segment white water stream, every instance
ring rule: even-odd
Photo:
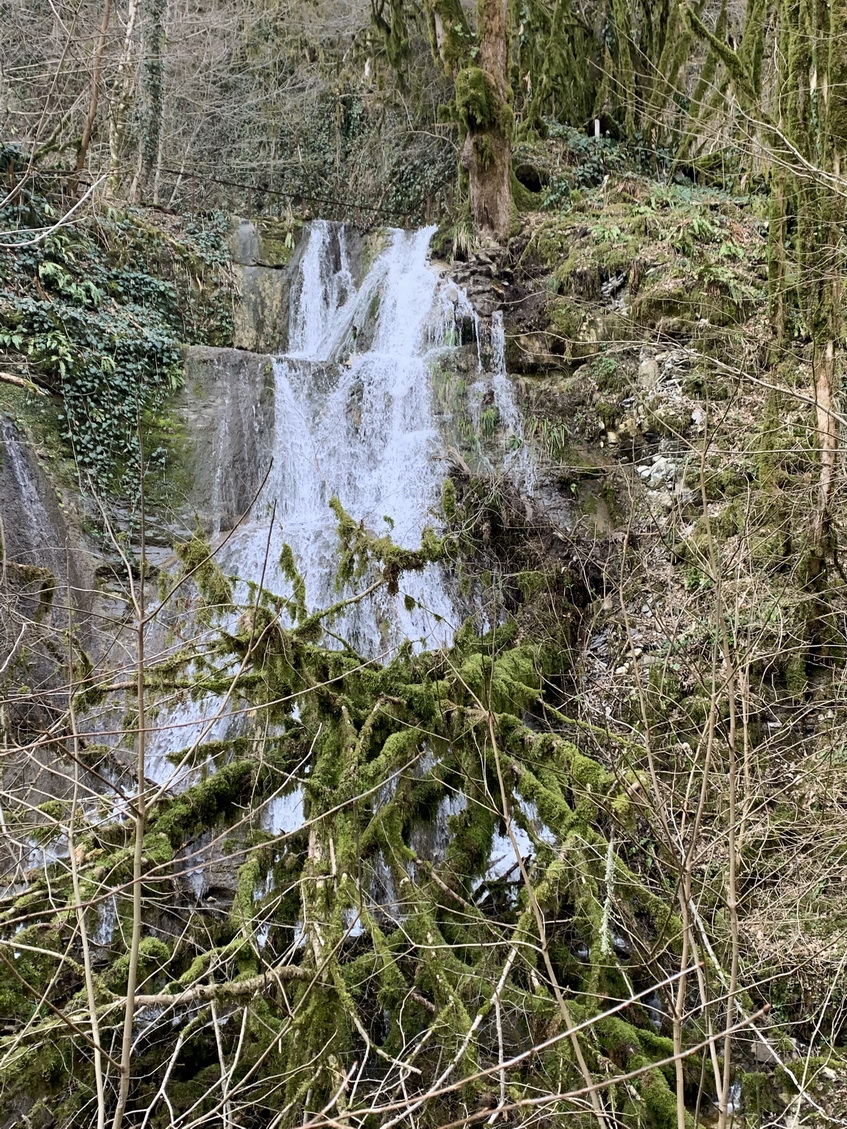
[[[434,229],[388,232],[384,246],[358,282],[356,272],[357,245],[342,226],[318,220],[311,225],[290,298],[288,352],[274,360],[275,382],[273,464],[263,491],[246,521],[227,539],[217,558],[220,568],[244,582],[239,596],[248,599],[247,582],[261,583],[272,592],[291,594],[291,584],[279,562],[286,543],[305,582],[308,610],[327,607],[356,589],[338,590],[335,577],[339,555],[337,519],[328,503],[336,496],[352,519],[377,536],[388,534],[400,547],[418,548],[425,526],[438,526],[437,506],[447,469],[446,442],[433,396],[431,368],[439,362],[449,370],[464,331],[472,327],[477,356],[468,387],[471,416],[478,417],[483,399],[496,408],[502,433],[501,456],[480,453],[484,467],[511,475],[518,485],[532,489],[533,465],[522,436],[522,422],[506,372],[502,316],[483,323],[459,288],[428,264],[428,248]],[[434,564],[401,577],[399,594],[391,597],[384,588],[340,613],[330,628],[368,658],[388,659],[407,640],[420,649],[449,645],[459,625],[474,610],[444,565]],[[195,701],[187,697],[162,708],[147,747],[148,778],[177,792],[196,779],[197,769],[173,764],[174,754],[204,740],[224,741],[244,729],[244,718],[231,716],[230,707],[214,696]],[[295,830],[302,822],[302,792],[296,791],[273,799],[262,814],[262,826],[273,835]],[[440,810],[429,854],[445,852],[448,820],[461,796]]]
[[[250,522],[231,539],[221,560],[225,570],[246,579],[265,578],[265,586],[278,592],[291,590],[278,565],[282,543],[288,543],[305,582],[309,610],[331,605],[341,598],[334,580],[339,548],[336,518],[328,503],[336,496],[350,516],[375,535],[389,534],[400,547],[418,548],[424,527],[437,522],[433,511],[446,472],[432,405],[427,358],[456,338],[456,310],[426,258],[433,228],[411,233],[395,230],[358,287],[354,283],[345,228],[318,220],[312,224],[290,310],[289,353],[275,360],[275,420],[274,463],[266,489]],[[358,604],[336,622],[333,629],[367,657],[387,657],[405,639],[428,649],[448,644],[463,617],[450,578],[440,566],[404,575],[398,597],[383,592]],[[269,515],[275,515],[269,538]]]

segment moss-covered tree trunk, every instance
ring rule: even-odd
[[[818,506],[814,531],[818,545],[829,541],[829,514],[836,473],[839,438],[835,412],[838,381],[838,347],[842,334],[842,275],[844,267],[844,241],[845,207],[841,182],[843,154],[847,135],[847,5],[844,0],[837,0],[832,4],[818,3],[817,16],[821,79],[821,115],[824,120],[822,166],[835,182],[824,186],[825,197],[821,211],[822,274],[821,301],[815,338],[813,364],[821,459]]]
[[[501,244],[507,241],[511,208],[511,131],[512,115],[508,82],[508,0],[478,0],[478,65],[466,66],[456,77],[456,103],[466,132],[461,161],[469,174],[472,221],[476,232]]]
[[[164,71],[165,23],[167,0],[141,0],[142,59],[139,94],[139,145],[137,170],[131,190],[132,199],[151,198],[155,201],[162,128]]]
[[[819,466],[817,494],[810,522],[810,540],[813,553],[820,561],[832,550],[829,514],[836,473],[839,442],[836,414],[839,344],[842,334],[841,287],[844,253],[844,199],[840,181],[847,126],[847,12],[844,0],[831,4],[818,0],[785,0],[780,7],[780,71],[777,85],[780,92],[774,142],[782,161],[774,177],[771,229],[771,305],[774,331],[778,338],[787,334],[792,313],[796,330],[810,343]],[[790,226],[793,231],[790,264],[786,264],[785,239]]]

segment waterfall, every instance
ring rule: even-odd
[[[337,589],[338,522],[329,502],[336,497],[350,517],[376,537],[387,535],[399,547],[416,549],[427,526],[438,529],[440,494],[447,471],[452,412],[478,424],[483,410],[500,421],[482,440],[468,427],[463,433],[478,457],[473,465],[483,473],[506,474],[523,487],[532,486],[532,462],[523,440],[522,421],[506,371],[503,320],[496,314],[487,323],[478,316],[462,290],[428,263],[428,248],[434,229],[388,232],[368,268],[362,271],[360,242],[340,225],[317,221],[310,226],[291,289],[286,353],[274,358],[273,462],[262,490],[245,521],[224,537],[215,558],[225,574],[238,578],[237,598],[245,603],[259,582],[271,592],[290,594],[293,584],[281,560],[286,545],[305,584],[308,609],[323,609],[356,592]],[[338,646],[342,638],[365,657],[387,662],[401,645],[432,649],[450,645],[459,626],[476,609],[444,563],[401,575],[396,596],[383,585],[339,614],[330,625]],[[252,734],[250,712],[235,708],[233,700],[212,693],[198,698],[185,688],[147,702],[146,783],[179,793],[218,767],[206,743],[226,757],[233,738]],[[186,593],[149,633],[147,653],[164,659],[194,635],[201,649],[213,632],[193,613]],[[272,836],[284,836],[302,826],[305,818],[303,781],[292,777],[264,806],[259,825]],[[450,837],[449,820],[463,811],[466,799],[459,793],[444,797],[432,819],[416,825],[413,836],[419,856],[444,861]],[[7,458],[25,506],[27,540],[34,544],[49,523],[7,424],[3,423]],[[206,836],[178,859],[179,883],[197,903],[205,897],[208,873],[219,850]],[[130,765],[121,746],[126,704],[115,694],[87,719],[91,730],[118,751],[117,765]],[[388,862],[378,852],[373,861],[373,898],[400,916],[404,911]],[[215,498],[222,498],[227,488],[229,437],[223,427],[213,447],[221,456],[208,467]],[[67,839],[43,846],[31,841],[23,870],[45,867],[67,854]],[[116,925],[113,897],[100,905],[92,939],[96,945],[108,945]],[[108,813],[91,809],[91,822],[127,818],[127,800],[112,798]],[[504,874],[507,841],[500,835],[493,846],[489,877]],[[235,404],[244,390],[235,379],[225,393]],[[436,394],[433,373],[453,383]],[[374,804],[387,802],[391,794],[388,784]],[[269,899],[274,891],[270,876],[261,895]],[[56,534],[40,541],[56,545]],[[362,927],[351,920],[351,936]],[[358,581],[360,590],[374,578]]]
[[[416,231],[389,230],[367,270],[359,270],[362,251],[358,238],[336,223],[312,222],[292,285],[288,321],[288,352],[273,359],[274,387],[273,461],[262,491],[246,520],[226,537],[215,558],[224,573],[238,578],[237,599],[248,602],[251,584],[261,583],[268,591],[291,595],[292,583],[280,561],[286,545],[305,584],[308,610],[326,608],[355,593],[356,587],[339,591],[335,578],[339,559],[338,522],[329,502],[336,497],[352,519],[376,536],[388,535],[401,548],[418,548],[425,527],[439,525],[438,506],[447,467],[444,405],[434,403],[432,370],[452,371],[461,342],[476,349],[473,399],[496,406],[501,430],[479,459],[483,471],[510,474],[519,485],[529,484],[531,461],[524,447],[520,416],[505,366],[503,319],[493,316],[490,327],[477,316],[463,291],[428,264],[428,250],[434,227]],[[458,627],[476,608],[443,563],[401,576],[398,595],[390,595],[384,586],[346,608],[332,622],[328,646],[344,640],[365,657],[387,661],[403,643],[429,649],[450,645]],[[216,765],[174,755],[212,740],[220,746],[250,727],[249,717],[213,694],[196,700],[183,690],[162,704],[148,742],[147,775],[156,784],[179,792]],[[302,798],[295,791],[268,806],[262,825],[274,835],[287,830]],[[227,467],[208,468],[223,481]],[[359,591],[373,578],[358,581]]]
[[[507,375],[505,329],[502,311],[497,310],[492,313],[490,323],[493,379],[492,389],[501,424],[505,429],[510,449],[506,458],[506,466],[516,484],[529,493],[533,492],[536,486],[536,464],[525,441],[522,416],[517,404],[512,383]]]
[[[47,511],[42,494],[38,487],[25,446],[16,428],[6,416],[0,418],[0,443],[4,464],[4,476],[9,482],[3,484],[10,494],[9,504],[4,509],[9,529],[7,535],[11,544],[4,545],[4,550],[23,563],[49,564],[44,558],[45,551],[55,555],[58,550],[53,522]],[[11,516],[15,522],[8,521]]]
[[[264,495],[251,521],[233,537],[222,560],[226,570],[253,581],[263,574],[266,586],[281,592],[291,588],[278,564],[283,544],[288,543],[304,580],[310,609],[328,606],[341,598],[334,582],[338,553],[337,520],[328,503],[336,496],[349,515],[376,536],[387,534],[401,547],[417,548],[424,526],[433,525],[445,468],[432,400],[427,360],[455,339],[456,310],[437,273],[426,261],[433,228],[415,232],[393,231],[359,287],[354,284],[345,229],[320,220],[311,226],[290,310],[289,353],[275,359],[275,418],[274,463]],[[428,649],[449,644],[464,614],[445,568],[432,564],[420,573],[406,573],[397,597],[382,591],[356,605],[333,628],[366,656],[386,658],[405,639]],[[268,516],[275,518],[268,537]]]

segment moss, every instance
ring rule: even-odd
[[[485,134],[478,134],[472,138],[472,146],[475,159],[478,167],[483,170],[489,169],[494,164],[496,157],[494,145],[490,137]]]
[[[67,814],[67,809],[65,804],[60,800],[54,799],[43,802],[39,805],[36,810],[46,816],[48,820],[48,825],[55,835],[55,825],[61,826],[63,821]]]
[[[531,599],[546,588],[548,581],[548,577],[543,571],[535,570],[523,571],[516,574],[515,580],[521,593],[522,598],[526,601]]]
[[[558,299],[552,306],[549,314],[550,323],[554,330],[568,340],[571,341],[579,336],[584,320],[584,311],[576,304],[565,299]]]
[[[655,1129],[678,1129],[676,1096],[663,1075],[657,1069],[647,1072],[640,1082],[639,1089],[648,1117],[648,1124]],[[693,1129],[695,1119],[687,1112],[685,1118],[686,1129]],[[645,1059],[640,1065],[646,1065],[650,1061]]]
[[[149,832],[145,835],[143,844],[144,858],[156,867],[164,867],[173,860],[173,849],[169,838],[161,831]]]
[[[7,560],[0,562],[11,590],[26,591],[37,599],[37,607],[30,612],[31,618],[36,622],[43,622],[50,614],[58,586],[58,582],[54,573],[49,569],[35,565],[23,564]],[[37,587],[37,592],[31,591]]]
[[[784,666],[784,673],[786,689],[790,695],[799,696],[805,693],[808,686],[808,680],[806,666],[806,653],[804,648],[795,647],[790,653]]]
[[[511,190],[513,207],[519,212],[535,211],[540,207],[541,193],[527,188],[518,178],[513,170],[510,176]]]
[[[296,247],[303,225],[301,220],[288,221],[271,217],[263,217],[256,222],[260,241],[260,262],[265,265],[280,266],[288,263]]]
[[[548,220],[541,223],[531,238],[519,262],[526,268],[536,265],[551,272],[567,258],[570,240],[567,227],[557,220]]]
[[[632,316],[641,324],[645,326],[655,325],[661,320],[669,318],[679,318],[693,322],[697,320],[692,304],[690,293],[686,286],[675,279],[656,279],[638,295],[632,306]]]
[[[23,947],[10,951],[14,961],[14,972],[5,965],[0,964],[0,1015],[21,1020],[30,1017],[35,1011],[38,1004],[39,989],[49,983],[59,957],[64,947],[60,929],[31,925],[17,932],[16,939],[19,946],[28,945],[39,952]],[[36,991],[30,990],[26,985],[33,985]]]
[[[430,40],[434,57],[440,62],[445,72],[452,76],[467,56],[472,40],[471,34],[461,0],[430,0],[426,7]]]
[[[138,969],[140,982],[147,981],[158,973],[164,973],[167,969],[172,955],[170,946],[158,938],[148,936],[141,939],[138,951]],[[108,987],[115,992],[125,991],[130,961],[130,953],[126,952],[112,963],[105,977]]]
[[[489,705],[497,713],[521,713],[537,699],[541,688],[537,648],[528,646],[507,651],[493,660],[486,655],[474,654],[465,659],[459,671],[459,678],[476,700]]]
[[[681,685],[678,673],[672,669],[669,664],[655,664],[650,667],[648,672],[645,702],[648,712],[648,719],[655,724],[660,724],[669,714],[675,705],[679,702],[681,695]]]
[[[190,460],[191,444],[184,418],[165,410],[147,412],[142,422],[142,444],[149,474],[145,482],[148,504],[152,507],[167,507],[174,497],[188,496],[191,486]]]
[[[746,1111],[760,1116],[775,1113],[779,1107],[779,1102],[774,1081],[774,1076],[762,1071],[743,1073],[739,1079],[744,1099],[744,1103]]]
[[[631,379],[622,365],[614,357],[601,355],[592,360],[588,366],[588,374],[595,383],[599,392],[621,394],[631,387]]]
[[[242,857],[231,914],[211,904],[195,907],[174,949],[146,947],[143,974],[175,991],[214,978],[232,980],[278,958],[294,938],[294,922],[305,922],[305,939],[294,960],[317,974],[315,984],[285,984],[284,1002],[274,980],[250,1002],[243,1067],[268,1050],[262,1070],[291,1081],[286,1100],[319,1109],[337,1090],[339,1078],[362,1051],[362,1028],[375,1048],[402,1058],[415,1038],[422,1087],[439,1071],[438,1057],[460,1050],[478,1011],[486,1023],[466,1044],[464,1066],[487,1060],[492,1020],[490,990],[500,976],[513,927],[518,956],[501,988],[509,1039],[529,1045],[543,1041],[556,1028],[557,1007],[538,970],[534,915],[517,882],[487,878],[494,833],[502,834],[499,768],[514,820],[534,844],[527,864],[550,927],[550,949],[583,1017],[596,1016],[603,998],[621,998],[629,989],[604,944],[602,862],[614,826],[614,902],[659,954],[675,949],[678,926],[649,884],[663,882],[654,869],[645,879],[623,861],[641,853],[645,830],[632,774],[606,769],[593,750],[618,739],[562,717],[555,708],[569,672],[565,642],[580,611],[569,603],[562,628],[563,588],[576,605],[593,599],[577,541],[533,536],[505,482],[471,481],[457,471],[444,491],[444,512],[459,527],[487,521],[488,536],[467,532],[470,545],[481,545],[489,586],[507,589],[509,615],[483,636],[471,621],[458,631],[453,648],[420,654],[406,646],[387,662],[366,661],[325,633],[320,615],[285,630],[278,624],[282,598],[255,589],[248,621],[220,635],[219,656],[224,672],[233,654],[249,668],[239,688],[249,708],[262,711],[279,733],[254,757],[247,752],[180,796],[163,797],[151,812],[144,856],[165,872],[174,849],[200,834],[238,823],[294,769],[306,792],[309,827],[280,859],[271,845],[251,845]],[[349,577],[376,564],[397,585],[404,571],[455,550],[457,534],[427,535],[419,551],[398,548],[351,519],[337,506]],[[631,1025],[584,1038],[587,1056],[633,1055],[647,1065],[667,1052],[651,1033]],[[86,881],[94,892],[122,881],[132,854],[125,828],[112,844],[103,831],[85,859]],[[187,1041],[172,1099],[216,1075],[217,1047],[207,1032],[202,1050]],[[418,860],[420,825],[458,794],[468,801],[440,830],[446,859]],[[620,1116],[662,1125],[663,1081],[650,1075],[641,1097],[620,1091]],[[550,1048],[514,1083],[522,1093],[551,1075],[568,1081],[576,1073],[566,1046]],[[136,1076],[158,1079],[161,1062],[142,1048]],[[569,930],[590,944],[590,960],[576,959]],[[186,567],[203,561],[207,546],[196,542],[186,553]],[[176,1036],[164,1025],[155,1045],[167,1055]],[[119,988],[126,971],[119,962],[103,974]],[[538,835],[532,805],[557,842]],[[376,878],[391,886],[383,906],[374,891]],[[596,376],[614,382],[620,374],[607,365]],[[214,743],[211,751],[224,757],[236,747]],[[350,915],[358,914],[361,932],[349,933]],[[542,725],[576,735],[570,742]],[[670,685],[652,688],[672,698]]]
[[[457,509],[457,499],[456,486],[454,481],[451,477],[447,477],[442,485],[441,504],[442,510],[446,519],[451,522],[455,517]]]
[[[752,467],[748,468],[749,464],[743,468],[730,465],[723,465],[716,460],[706,466],[702,484],[708,501],[717,501],[746,494],[749,489],[752,476]],[[684,474],[684,483],[686,487],[699,493],[701,486],[701,467],[693,462],[687,465]]]
[[[296,564],[291,546],[285,542],[280,553],[279,563],[282,574],[292,584],[292,608],[297,622],[302,624],[306,619],[308,614],[306,604],[306,588],[305,581]]]
[[[470,66],[460,71],[456,77],[454,95],[456,108],[459,118],[466,130],[473,133],[490,129],[497,125],[499,118],[499,99],[497,93],[485,72],[479,67]]]
[[[180,846],[191,836],[214,825],[219,818],[247,797],[249,788],[254,780],[254,764],[243,760],[224,765],[209,779],[189,789],[179,797],[170,801],[164,810],[154,816],[152,820],[152,830],[167,837],[173,846]]]
[[[749,550],[751,563],[756,567],[772,572],[776,571],[789,564],[791,560],[791,542],[786,529],[760,529],[751,532],[749,538]]]
[[[483,873],[489,856],[491,841],[496,821],[493,812],[474,802],[472,797],[472,801],[464,811],[450,818],[450,828],[451,836],[447,854],[447,867],[455,876],[457,882],[463,884],[469,881],[470,877]]]

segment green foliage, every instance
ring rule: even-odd
[[[622,171],[637,164],[637,155],[617,140],[606,136],[596,137],[571,126],[548,122],[545,131],[548,137],[564,145],[566,152],[566,169],[551,181],[544,193],[543,206],[551,210],[565,206],[572,191],[600,185],[607,175]]]
[[[139,947],[139,973],[142,979],[147,979],[158,974],[165,974],[171,955],[171,948],[157,937],[143,937]],[[110,967],[106,980],[109,988],[117,992],[125,989],[131,955],[127,952],[116,959]]]
[[[159,834],[166,837],[175,847],[183,844],[188,837],[214,825],[223,816],[248,795],[253,778],[253,765],[248,761],[233,761],[222,767],[208,779],[171,802],[153,821],[153,828]]]
[[[175,551],[183,566],[182,576],[191,578],[198,589],[206,605],[219,609],[227,606],[232,602],[233,586],[232,580],[224,576],[215,560],[209,543],[199,532],[189,540],[176,545]]]
[[[356,523],[344,509],[337,498],[332,498],[329,505],[337,517],[341,553],[337,576],[338,587],[341,592],[347,584],[363,579],[371,566],[379,566],[382,578],[386,583],[390,596],[398,593],[398,581],[403,572],[421,570],[428,564],[442,559],[446,550],[444,542],[430,529],[423,530],[420,550],[412,550],[396,545],[389,534],[374,538],[366,529],[363,523]]]
[[[91,221],[61,228],[32,245],[30,233],[55,222],[57,209],[35,181],[34,187],[21,188],[0,210],[0,225],[12,234],[13,248],[0,251],[3,279],[0,291],[0,346],[59,398],[61,439],[96,486],[134,497],[142,470],[138,428],[182,382],[181,341],[227,343],[232,332],[225,217],[212,215],[203,226],[188,224],[177,235],[151,223],[142,212],[108,210]]]
[[[605,765],[558,707],[578,607],[590,606],[603,587],[600,572],[592,588],[581,547],[529,526],[522,499],[505,484],[453,475],[444,491],[446,529],[441,537],[428,530],[417,550],[397,547],[388,535],[372,535],[334,502],[341,541],[340,578],[397,591],[404,571],[459,555],[492,575],[485,592],[495,627],[483,634],[469,621],[444,651],[415,653],[405,646],[384,661],[367,661],[339,641],[338,606],[309,615],[290,553],[282,561],[296,594],[289,600],[257,588],[212,649],[207,665],[226,682],[238,663],[240,703],[261,718],[266,739],[213,748],[218,770],[176,795],[159,795],[150,807],[144,844],[146,908],[139,964],[145,991],[174,994],[220,990],[219,1013],[247,978],[244,1050],[233,1083],[261,1060],[250,1098],[277,1112],[290,1102],[298,1120],[307,1093],[318,1108],[337,1090],[338,1074],[362,1059],[365,1034],[391,1072],[414,1041],[421,1094],[438,1076],[449,1052],[464,1071],[497,1059],[498,1036],[489,1019],[496,1006],[517,1052],[561,1029],[562,1020],[543,957],[534,904],[543,907],[548,951],[578,1019],[590,1018],[663,965],[678,968],[678,924],[668,912],[662,871],[639,872],[639,830],[630,812],[629,781]],[[220,1045],[231,1055],[239,1024],[220,1025],[218,1039],[209,1036],[208,1008],[175,1006],[164,1018],[145,1013],[152,1037],[137,1041],[133,1085],[139,1109],[154,1099],[180,1032],[179,1078],[167,1087],[173,1106],[198,1098],[219,1074]],[[602,1022],[583,1037],[584,1055],[600,1077],[608,1062],[638,1068],[668,1055],[668,1045],[638,1008]],[[99,825],[79,835],[84,898],[129,881],[133,851],[128,827]],[[67,1012],[80,1000],[81,972],[65,952],[66,936],[40,925],[29,935],[38,951],[24,967]],[[173,907],[163,894],[203,852],[210,836],[218,845],[215,873],[231,875],[228,902]],[[664,1073],[649,1072],[615,1093],[616,1106],[633,1126],[666,1126],[670,1091]],[[565,1041],[531,1060],[511,1082],[518,1098],[549,1084],[551,1070],[560,1089],[582,1083]],[[74,892],[66,870],[50,877],[49,898],[38,888],[14,899],[10,912],[71,921]],[[124,991],[129,960],[121,943],[98,955],[97,990],[112,1005],[101,1013],[101,1032],[111,1038],[121,1020],[110,994]],[[262,804],[294,786],[301,790],[308,826],[274,841],[260,826]],[[226,596],[219,574],[205,575],[209,546],[198,536],[180,547],[181,565],[215,601]],[[72,1073],[60,1061],[50,1081],[68,1104],[90,1090],[90,1063]],[[622,966],[609,941],[612,918],[615,929],[639,938],[650,958]],[[36,1017],[21,1045],[39,1040],[50,1017]],[[443,846],[432,850],[425,836],[447,823]],[[21,1008],[20,993],[0,976],[11,1008]],[[73,1038],[61,1031],[56,1043],[69,1054]],[[452,1116],[436,1099],[431,1116]],[[508,835],[519,836],[519,859]],[[364,1082],[359,1101],[373,1096]],[[279,991],[276,976],[291,974]]]
[[[499,411],[495,404],[481,411],[480,418],[480,430],[484,438],[491,438],[494,434],[497,428],[499,421]]]

